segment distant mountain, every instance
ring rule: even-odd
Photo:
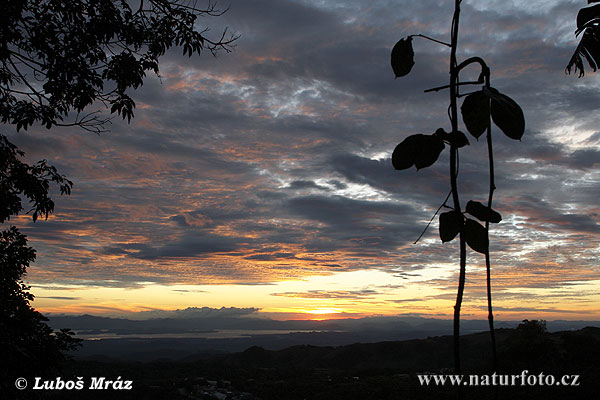
[[[238,316],[234,317],[222,316],[163,318],[155,318],[139,320],[103,317],[89,315],[71,316],[55,316],[51,315],[49,323],[53,328],[68,327],[78,332],[90,334],[97,333],[111,333],[125,335],[145,334],[190,333],[218,330],[238,330],[255,331],[259,330],[304,331],[380,332],[419,332],[422,336],[447,334],[452,332],[452,320],[412,317],[372,317],[352,319],[335,319],[318,321],[308,320],[289,320],[283,321],[264,318]],[[600,326],[600,321],[548,321],[547,326],[550,331],[577,329],[587,326]],[[488,324],[487,320],[461,320],[462,333],[472,333],[487,330]],[[514,327],[521,321],[497,321],[495,325],[499,328],[507,328]]]
[[[95,340],[85,340],[83,347],[73,354],[78,358],[94,358],[150,361],[160,358],[179,361],[196,353],[204,355],[238,352],[253,346],[259,346],[269,350],[278,350],[297,345],[328,346],[341,346],[356,343],[369,343],[427,338],[452,334],[452,320],[411,317],[378,317],[316,321],[295,320],[283,321],[252,317],[231,317],[211,316],[200,318],[155,318],[143,320],[135,320],[82,315],[78,316],[51,316],[49,323],[54,328],[70,327],[82,337]],[[600,326],[596,321],[551,321],[546,324],[550,331],[579,329],[585,326]],[[464,334],[485,332],[488,326],[485,320],[462,320],[460,331]],[[495,324],[498,329],[513,328],[519,324],[515,321],[500,321]]]

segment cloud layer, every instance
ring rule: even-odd
[[[167,284],[264,283],[353,270],[376,269],[393,274],[409,273],[417,280],[433,265],[456,263],[457,245],[439,243],[436,220],[419,245],[412,245],[449,191],[447,149],[434,166],[423,170],[394,171],[389,160],[394,146],[411,133],[433,133],[438,127],[449,129],[446,92],[424,94],[422,90],[447,83],[447,49],[415,37],[416,67],[409,76],[395,81],[388,60],[393,43],[405,35],[420,33],[446,39],[451,12],[448,5],[429,2],[260,0],[251,2],[233,1],[226,16],[206,21],[215,33],[224,25],[241,34],[235,53],[189,59],[171,51],[161,64],[161,80],[149,78],[136,94],[137,108],[131,126],[115,120],[111,133],[99,137],[76,131],[36,131],[10,136],[32,159],[47,158],[76,183],[72,197],[56,199],[57,214],[44,224],[19,220],[40,255],[29,276],[36,283],[132,287],[153,282]],[[600,123],[598,77],[591,73],[581,80],[562,72],[577,42],[574,37],[575,15],[582,1],[487,2],[463,1],[459,58],[480,54],[492,68],[492,84],[523,107],[527,123],[523,142],[511,141],[496,130],[496,207],[504,221],[492,230],[492,247],[497,289],[504,297],[531,288],[568,288],[571,283],[598,280]],[[487,199],[486,144],[473,140],[461,154],[460,188],[464,201]],[[370,297],[373,293],[357,291],[327,291],[317,288],[307,296]],[[472,290],[483,294],[481,269],[473,270]],[[454,275],[430,284],[454,291]],[[480,257],[473,255],[473,264],[481,265]],[[567,296],[584,297],[573,289]],[[293,291],[280,296],[300,296]]]

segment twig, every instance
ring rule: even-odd
[[[441,90],[450,88],[450,85],[444,85],[442,86],[428,89],[424,90],[425,93],[432,92],[437,92]],[[460,86],[469,85],[480,84],[484,82],[479,80],[478,81],[474,81],[460,82],[456,85]]]
[[[417,244],[426,232],[429,227],[435,218],[436,216],[443,207],[448,207],[446,204],[452,194],[452,190],[451,190],[444,201],[436,211],[420,235],[413,244]]]
[[[425,35],[419,34],[414,34],[416,35],[411,35],[408,37],[421,37],[437,43],[444,45],[448,47],[451,47],[451,44],[445,42],[429,37]]]

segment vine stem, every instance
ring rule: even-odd
[[[497,373],[498,369],[497,350],[494,326],[494,322],[492,302],[491,281],[491,266],[489,246],[485,254],[486,268],[486,279],[488,308],[488,320],[492,346],[493,366],[494,371]],[[496,188],[495,183],[494,162],[492,141],[491,128],[491,121],[488,121],[487,133],[486,135],[488,151],[489,169],[489,181],[488,208],[491,209],[492,205],[493,195]],[[488,89],[490,88],[490,74],[489,69],[486,69],[485,84]],[[487,235],[489,239],[489,221],[486,221],[485,227]]]
[[[488,318],[492,347],[493,365],[494,371],[498,371],[497,350],[494,326],[491,287],[491,264],[489,250],[489,245],[485,254],[486,266],[486,278],[488,309]],[[487,140],[489,167],[489,179],[488,208],[491,209],[493,196],[495,189],[495,183],[494,162],[491,129],[491,120],[488,121],[486,138]],[[480,79],[484,81],[487,89],[491,88],[490,81],[491,72],[489,68],[483,59],[479,57],[472,57],[459,64],[456,68],[457,74],[464,68],[473,63],[479,63],[481,67],[481,72]],[[489,221],[486,221],[485,227],[486,231],[486,235],[489,239]]]
[[[450,77],[450,116],[452,127],[452,131],[458,131],[458,112],[457,107],[458,85],[458,71],[456,57],[461,0],[455,0],[455,8],[452,21],[451,36]],[[458,288],[456,302],[454,309],[453,333],[454,345],[454,368],[456,374],[460,374],[461,370],[460,355],[460,314],[465,284],[466,264],[466,245],[464,235],[464,224],[460,225],[460,267]],[[450,171],[452,194],[455,212],[462,213],[458,191],[457,179],[458,171],[457,167],[458,149],[455,145],[451,145],[450,160]],[[458,393],[458,397],[460,400],[462,391],[459,386]]]

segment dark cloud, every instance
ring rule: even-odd
[[[317,230],[321,234],[305,244],[311,251],[322,252],[337,250],[351,251],[356,256],[375,257],[382,251],[388,251],[394,249],[417,235],[418,228],[416,223],[419,213],[411,206],[389,202],[377,201],[354,200],[339,196],[318,196],[314,195],[290,199],[286,207],[295,216],[313,221],[312,229]]]
[[[309,189],[328,190],[328,188],[317,184],[314,181],[298,180],[290,183],[290,185],[286,188],[298,190],[305,189]]]
[[[147,260],[151,260],[163,258],[180,258],[201,257],[204,255],[212,253],[223,253],[238,250],[240,246],[239,239],[228,237],[221,237],[214,235],[192,234],[185,236],[179,240],[163,244],[158,244],[155,246],[142,245],[134,252],[129,254],[133,257]]]
[[[567,156],[568,163],[571,167],[579,169],[584,169],[588,170],[594,167],[600,163],[600,150],[594,149],[584,149],[580,150],[577,150]]]
[[[69,300],[71,301],[78,300],[82,299],[79,297],[61,296],[36,296],[36,298],[41,299],[41,298],[59,300]]]
[[[131,314],[137,318],[143,319],[164,318],[187,319],[206,318],[223,318],[242,317],[254,314],[258,312],[259,308],[247,308],[225,307],[218,308],[202,307],[189,307],[185,309],[169,310],[157,310],[141,311]]]

